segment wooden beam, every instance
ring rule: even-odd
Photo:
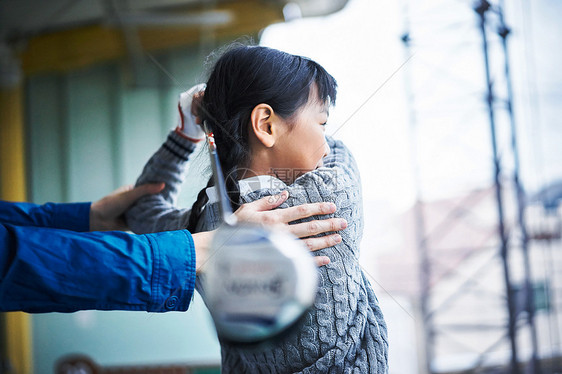
[[[38,36],[29,40],[27,46],[20,56],[25,75],[35,74],[45,72],[67,71],[125,57],[127,51],[122,31],[117,27],[113,27],[101,25],[92,25]],[[277,3],[254,0],[242,0],[218,4],[215,10],[226,11],[232,15],[232,20],[229,24],[213,27],[137,27],[138,36],[143,50],[152,52],[190,45],[198,44],[204,33],[212,33],[212,37],[219,40],[233,39],[245,35],[253,35],[270,24],[283,20],[281,5]],[[193,7],[185,11],[192,15],[202,12],[208,9]]]
[[[15,87],[0,87],[0,198],[4,200],[19,201],[26,201],[25,158],[22,88],[20,84]],[[2,337],[4,348],[2,354],[13,370],[7,373],[30,374],[33,368],[32,360],[31,327],[29,315],[17,311],[17,313],[3,313],[0,322],[5,325],[0,329],[3,333]]]
[[[10,368],[6,373],[25,374],[29,374],[33,373],[32,343],[31,340],[31,325],[30,316],[22,312],[11,312],[7,313],[3,313],[3,319],[5,331],[6,356],[5,357]]]
[[[26,201],[25,159],[23,120],[22,87],[18,87],[0,88],[0,197],[5,200],[22,201]]]

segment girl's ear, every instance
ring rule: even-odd
[[[250,119],[252,130],[257,138],[265,147],[270,148],[275,144],[276,138],[276,128],[278,124],[279,118],[274,112],[270,105],[261,103],[252,110]]]

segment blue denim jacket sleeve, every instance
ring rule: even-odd
[[[19,226],[31,226],[55,228],[77,231],[89,231],[89,215],[91,203],[47,203],[43,205],[39,205],[31,203],[17,203],[4,201],[0,201],[0,223],[11,224]]]
[[[68,230],[0,223],[0,311],[53,312],[70,312],[89,309],[108,310],[140,310],[152,312],[179,311],[187,310],[192,299],[195,280],[195,252],[193,240],[189,232],[185,230],[172,231],[143,235],[137,235],[121,232],[77,232]],[[53,208],[62,210],[80,208],[61,205]]]

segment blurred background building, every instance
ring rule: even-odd
[[[562,80],[561,27],[562,4],[547,0],[527,1],[403,0],[398,2],[301,0],[289,2],[274,0],[207,1],[201,0],[53,0],[48,2],[5,0],[0,3],[0,198],[35,202],[95,200],[122,184],[133,183],[142,167],[175,124],[175,105],[180,92],[205,79],[206,56],[231,40],[246,36],[261,44],[317,59],[339,82],[338,104],[330,114],[328,132],[345,141],[354,153],[362,173],[365,210],[365,226],[361,262],[379,296],[389,327],[391,373],[562,373],[560,200],[562,196],[562,110],[560,103]],[[51,373],[56,361],[72,353],[84,354],[101,366],[190,367],[197,372],[218,372],[220,354],[211,319],[198,295],[187,313],[87,312],[32,315],[9,313],[2,315],[2,359],[4,373]],[[199,154],[190,170],[179,205],[189,206],[208,178],[205,155]]]

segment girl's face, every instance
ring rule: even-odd
[[[321,102],[318,98],[316,85],[312,85],[308,103],[298,111],[290,123],[284,124],[285,130],[275,143],[277,160],[276,159],[271,171],[286,183],[291,183],[299,176],[318,167],[322,166],[322,160],[329,152],[329,148],[326,142],[325,133],[325,126],[328,119],[328,107],[327,103]]]

